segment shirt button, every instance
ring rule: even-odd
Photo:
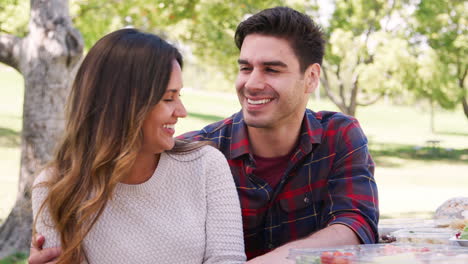
[[[307,205],[310,201],[308,197],[305,197],[304,200],[304,201]]]

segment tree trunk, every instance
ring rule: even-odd
[[[468,104],[466,96],[463,96],[462,99],[462,105],[465,116],[468,118]]]
[[[344,114],[348,111],[345,102],[339,99],[333,92],[331,87],[330,86],[329,77],[328,79],[327,69],[325,65],[322,65],[322,76],[320,80],[323,86],[327,96]]]
[[[30,205],[31,189],[34,177],[51,157],[56,143],[63,129],[64,121],[63,110],[73,76],[82,54],[83,44],[81,35],[72,26],[68,8],[68,0],[31,0],[31,7],[29,27],[29,33],[23,40],[9,36],[0,36],[0,40],[11,40],[0,43],[0,61],[15,68],[21,72],[25,80],[25,88],[23,114],[23,125],[21,141],[21,167],[18,193],[15,205],[4,224],[0,228],[0,257],[10,254],[16,251],[28,251],[30,243],[32,220]]]
[[[462,103],[462,107],[465,115],[468,119],[468,105],[467,98],[468,94],[467,93],[464,85],[466,76],[467,76],[468,69],[465,69],[465,70],[462,77],[458,79],[458,85],[459,87],[462,91],[462,97],[461,99]]]
[[[431,93],[430,102],[430,125],[431,133],[434,134],[435,132],[435,121],[434,104],[433,96]]]

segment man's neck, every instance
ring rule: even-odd
[[[295,122],[286,126],[283,126],[275,128],[263,128],[247,127],[248,131],[250,144],[253,152],[255,155],[267,158],[284,156],[292,152],[293,149],[296,145],[299,138],[302,121],[301,119],[300,122]]]

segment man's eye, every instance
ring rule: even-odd
[[[266,68],[266,71],[269,72],[273,73],[277,73],[280,72],[276,70],[271,68]]]
[[[240,71],[250,71],[251,69],[252,68],[246,67],[240,67]]]
[[[163,99],[163,101],[168,102],[170,102],[174,100],[171,98],[169,99]]]

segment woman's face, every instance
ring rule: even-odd
[[[181,67],[175,59],[172,64],[172,69],[169,83],[165,93],[159,102],[154,107],[147,116],[143,124],[143,142],[142,151],[154,153],[160,153],[166,150],[172,149],[175,143],[174,138],[175,128],[178,118],[184,118],[187,114],[185,108],[180,99],[180,91],[183,87]]]

